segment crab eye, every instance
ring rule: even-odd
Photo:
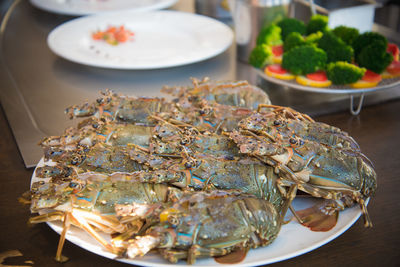
[[[79,163],[79,157],[75,157],[71,160],[71,164],[76,165]]]
[[[168,218],[168,222],[173,225],[177,225],[179,224],[179,220],[176,216],[172,215],[169,215]]]
[[[276,120],[273,122],[275,126],[278,126],[282,123],[278,120]]]
[[[70,182],[69,185],[69,187],[74,188],[78,188],[79,184],[75,182]]]
[[[192,168],[192,164],[190,162],[186,162],[185,164],[185,168],[189,169]]]
[[[296,144],[297,142],[294,138],[290,138],[289,141],[291,144]]]

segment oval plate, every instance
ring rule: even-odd
[[[50,12],[60,14],[76,16],[95,14],[129,9],[133,11],[147,11],[156,10],[160,9],[167,8],[175,4],[178,0],[30,0],[31,4],[40,9]]]
[[[287,224],[282,226],[281,230],[277,238],[271,245],[250,250],[244,260],[240,263],[233,265],[239,267],[263,265],[281,261],[298,256],[313,250],[331,241],[339,236],[352,226],[361,215],[361,211],[358,205],[340,212],[337,224],[334,228],[327,232],[314,232],[303,226],[294,220]],[[197,259],[195,265],[186,265],[186,261],[181,261],[176,264],[169,263],[167,260],[163,259],[161,255],[154,253],[150,253],[142,257],[135,259],[122,259],[104,249],[94,238],[90,236],[84,231],[75,227],[71,227],[66,236],[66,239],[82,248],[98,255],[126,263],[140,266],[161,267],[184,266],[201,266],[205,267],[216,266],[222,267],[228,265],[217,263],[213,258]],[[296,198],[293,203],[293,207],[297,210],[303,209],[311,206],[315,203],[315,199],[307,198]],[[62,230],[62,223],[51,222],[47,224],[55,231],[60,234]],[[31,183],[44,179],[37,178],[34,171]],[[110,236],[105,234],[100,234],[109,242]],[[46,165],[42,159],[38,164],[38,166]]]
[[[232,30],[224,24],[208,17],[189,13],[174,11],[134,12],[127,11],[100,15],[95,15],[76,19],[63,24],[54,29],[49,35],[47,41],[50,48],[54,53],[64,58],[77,63],[98,67],[118,69],[152,69],[172,67],[202,61],[215,56],[223,52],[232,44],[233,36]],[[134,34],[132,40],[116,45],[111,45],[101,40],[92,40],[91,34],[98,30],[105,30],[109,25],[116,26],[123,25]]]

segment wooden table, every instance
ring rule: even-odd
[[[400,244],[400,168],[400,122],[399,117],[400,101],[393,101],[381,105],[366,107],[360,115],[356,117],[351,116],[348,112],[339,113],[316,118],[318,121],[322,121],[338,127],[350,133],[359,143],[363,151],[374,163],[378,177],[378,190],[370,202],[368,209],[374,224],[372,229],[364,228],[362,219],[358,220],[349,230],[329,243],[307,254],[271,265],[274,266],[399,266],[400,262],[399,250]],[[0,225],[1,232],[0,239],[0,261],[3,260],[3,265],[15,266],[19,265],[32,266],[129,266],[91,253],[67,241],[64,250],[64,254],[70,256],[70,261],[60,264],[54,261],[54,257],[59,236],[45,224],[39,224],[28,228],[27,221],[30,215],[29,208],[18,203],[17,198],[24,192],[28,190],[33,169],[25,169],[24,165],[3,112],[0,110],[0,174],[1,179],[0,188],[0,212],[1,216]],[[12,251],[19,251],[23,256],[3,258],[3,254]]]
[[[19,86],[28,105],[30,100],[37,98],[49,100],[31,104],[35,111],[42,107],[48,117],[38,116],[46,127],[51,125],[60,130],[58,116],[65,118],[59,108],[67,106],[66,102],[75,97],[92,99],[103,87],[124,88],[131,93],[138,87],[147,89],[147,85],[157,90],[163,85],[183,84],[190,77],[210,76],[215,79],[250,79],[235,58],[236,53],[234,45],[228,50],[217,57],[198,64],[169,69],[152,71],[124,71],[96,69],[76,64],[63,60],[51,53],[46,44],[46,36],[54,27],[72,18],[43,12],[34,8],[26,1],[21,1],[10,17],[10,22],[5,31],[3,46],[3,58],[7,64],[8,74],[0,68],[0,92],[4,109],[9,108],[7,113],[10,123],[6,120],[4,112],[0,107],[0,247],[0,266],[75,266],[130,266],[91,253],[69,242],[65,243],[64,252],[71,260],[61,265],[53,260],[55,254],[59,236],[45,224],[40,224],[30,228],[27,224],[30,213],[28,206],[22,206],[17,200],[24,192],[28,190],[33,169],[26,169],[18,148],[14,138],[27,132],[30,139],[25,143],[32,144],[38,141],[34,134],[35,127],[28,127],[31,120],[24,112],[24,107],[17,101],[20,97],[13,98],[16,92],[14,87]],[[350,133],[360,145],[363,151],[375,165],[378,176],[378,189],[375,197],[370,202],[368,209],[374,225],[373,229],[365,229],[361,218],[348,231],[329,243],[311,252],[283,262],[272,264],[272,266],[400,266],[400,192],[400,122],[399,118],[400,100],[378,105],[364,107],[360,115],[355,117],[350,115],[347,111],[315,118],[338,127]],[[275,92],[281,99],[270,93],[274,103],[285,105],[288,100],[291,107],[299,102],[311,104],[301,92],[283,90]],[[3,16],[13,0],[2,0],[0,6],[0,15]],[[12,118],[23,126],[11,133]],[[379,100],[378,94],[374,94],[366,100]],[[317,107],[327,111],[328,107],[323,103]],[[189,0],[181,0],[178,4],[186,6]],[[398,94],[400,87],[391,91]],[[318,97],[309,97],[320,103]]]

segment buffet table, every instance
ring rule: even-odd
[[[290,105],[312,115],[313,119],[336,126],[347,132],[358,142],[364,153],[374,164],[378,177],[378,190],[367,207],[374,226],[370,229],[364,228],[362,218],[339,237],[321,247],[303,255],[270,265],[275,266],[349,266],[398,266],[400,262],[398,251],[400,246],[400,231],[398,226],[400,219],[400,171],[397,167],[400,161],[400,122],[399,118],[400,102],[397,98],[400,87],[369,96],[360,115],[354,117],[347,111],[348,97],[336,97],[321,101],[322,96],[306,95],[286,89],[276,89],[260,80],[247,64],[235,60],[236,51],[234,44],[223,53],[214,58],[186,66],[158,70],[132,71],[109,70],[84,66],[64,60],[51,53],[46,46],[46,37],[51,29],[73,17],[51,14],[34,8],[26,1],[21,1],[10,16],[2,41],[3,67],[0,73],[0,86],[2,105],[0,112],[0,167],[1,178],[0,195],[1,230],[0,245],[0,266],[130,266],[91,253],[67,241],[63,253],[71,259],[62,264],[53,261],[59,236],[44,223],[28,228],[29,207],[21,205],[17,200],[29,187],[34,165],[40,158],[41,152],[36,143],[45,135],[57,134],[69,124],[63,112],[67,105],[79,103],[78,99],[90,99],[106,88],[118,89],[121,93],[155,95],[163,85],[190,85],[189,78],[209,76],[214,79],[247,79],[259,85],[269,93],[274,104]],[[172,9],[193,11],[193,3],[181,1]],[[1,10],[3,16],[12,1],[4,1]],[[20,33],[26,33],[23,40]]]

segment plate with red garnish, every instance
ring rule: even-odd
[[[97,67],[117,69],[155,69],[179,66],[201,61],[217,56],[231,46],[233,39],[233,31],[223,23],[205,16],[177,11],[156,11],[142,12],[123,11],[104,14],[87,16],[71,20],[55,28],[49,35],[47,41],[49,48],[57,55],[65,59],[81,64]]]
[[[348,94],[352,95],[371,92],[379,90],[392,88],[400,84],[400,63],[395,61],[390,65],[389,65],[385,72],[381,74],[377,74],[369,70],[367,70],[363,77],[355,83],[346,85],[335,85],[328,79],[324,71],[319,71],[304,75],[294,75],[282,68],[280,64],[272,64],[267,66],[263,69],[254,68],[258,74],[260,76],[267,81],[294,89],[310,92],[332,94]]]

